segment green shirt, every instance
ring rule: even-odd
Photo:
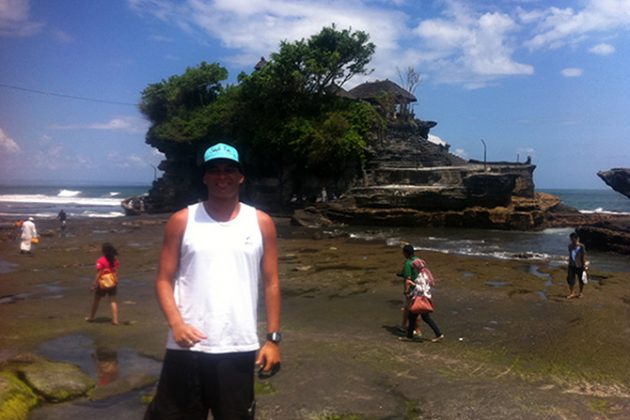
[[[402,269],[403,278],[405,281],[408,277],[409,278],[414,281],[418,273],[415,272],[412,266],[413,261],[419,258],[417,256],[413,256],[409,259],[404,262],[403,267],[403,271]]]

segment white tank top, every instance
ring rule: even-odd
[[[180,249],[180,261],[174,284],[174,297],[179,311],[185,323],[192,325],[209,337],[195,345],[190,350],[208,353],[223,353],[253,351],[259,348],[257,329],[257,317],[258,285],[263,247],[262,234],[259,227],[256,209],[241,202],[239,212],[235,219],[227,222],[217,222],[209,216],[201,202],[188,207],[188,218]],[[167,349],[185,350],[174,341],[172,331],[168,332]]]

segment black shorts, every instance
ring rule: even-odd
[[[254,385],[254,372],[256,352],[250,352],[219,354],[210,354],[192,351],[167,350],[165,356],[161,374],[156,394],[145,414],[144,420],[168,419],[195,420],[206,420],[210,410],[215,420],[237,420],[253,419],[255,412]]]
[[[100,297],[109,296],[115,296],[117,293],[117,286],[112,287],[114,288],[103,289],[99,287],[97,287],[95,291],[96,295]]]
[[[576,282],[576,277],[577,277],[579,281],[583,286],[582,277],[582,276],[584,269],[583,267],[568,266],[567,279],[567,281],[570,286],[574,286]]]

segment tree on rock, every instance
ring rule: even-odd
[[[250,180],[259,176],[279,179],[282,200],[301,188],[300,181],[307,178],[344,177],[349,179],[359,172],[368,138],[383,122],[370,105],[343,97],[341,86],[354,76],[369,73],[367,66],[375,48],[366,33],[359,31],[339,30],[334,26],[325,28],[308,39],[281,43],[279,51],[272,54],[268,61],[260,64],[252,74],[240,74],[236,86],[224,86],[228,71],[218,64],[202,63],[168,79],[148,86],[142,93],[140,109],[151,123],[145,141],[167,155],[160,165],[165,174],[152,186],[147,203],[148,211],[173,211],[200,198],[200,174],[196,168],[205,147],[221,139],[232,142],[239,148]]]

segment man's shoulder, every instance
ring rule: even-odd
[[[185,229],[188,219],[188,215],[189,211],[188,207],[186,207],[172,214],[169,218],[167,222],[167,228],[174,228],[180,230]]]

